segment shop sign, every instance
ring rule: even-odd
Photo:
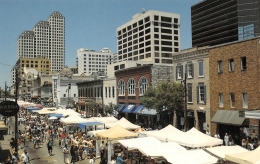
[[[12,101],[4,101],[0,103],[0,114],[4,116],[9,116],[7,117],[11,116],[15,116],[18,112],[19,110],[19,106],[16,102]]]

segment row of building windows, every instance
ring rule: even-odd
[[[194,63],[190,62],[189,61],[186,65],[185,63],[185,71],[187,78],[194,78]],[[176,68],[176,80],[180,80],[183,79],[183,65],[177,65]],[[198,77],[204,77],[204,65],[203,60],[199,61],[198,62]]]
[[[246,57],[241,57],[240,60],[241,71],[245,71],[247,68],[247,64]],[[229,72],[233,72],[235,68],[235,62],[233,58],[229,59],[228,60],[228,66]],[[218,73],[222,73],[223,71],[223,62],[224,61],[220,60],[218,62]]]
[[[105,87],[105,98],[115,98],[115,87],[113,86],[111,87]]]
[[[197,104],[206,104],[206,87],[203,83],[199,83],[197,87],[196,85],[196,91],[197,95],[196,96],[197,100]],[[187,86],[187,102],[190,103],[194,103],[193,100],[193,87],[192,83],[188,83]]]
[[[247,93],[242,93],[242,107],[244,108],[248,108],[248,97]],[[231,108],[235,108],[236,106],[235,95],[234,93],[230,93],[229,96],[230,102],[230,106]],[[219,93],[219,107],[224,107],[224,98],[223,93]]]
[[[148,81],[145,77],[141,77],[138,82],[138,85],[136,85],[136,83],[134,79],[132,78],[129,79],[126,85],[125,84],[124,80],[122,80],[122,79],[118,81],[118,84],[119,96],[121,96],[125,95],[125,90],[128,90],[128,94],[129,96],[137,94],[135,92],[138,87],[139,89],[139,95],[143,95],[147,89],[148,85]]]

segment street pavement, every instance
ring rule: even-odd
[[[18,153],[20,157],[21,155],[25,149],[26,149],[29,155],[31,163],[34,164],[60,164],[64,163],[62,149],[59,148],[57,139],[54,142],[54,146],[52,154],[54,155],[50,156],[49,156],[46,144],[44,143],[42,146],[42,148],[38,148],[34,150],[33,149],[33,143],[31,142],[26,142],[25,144],[25,148],[23,148],[23,144],[21,144],[21,149],[18,150]],[[1,141],[2,148],[5,149],[10,149],[9,142],[12,137],[14,137],[15,122],[15,118],[13,117],[11,117],[9,122],[8,127],[10,126],[10,128],[7,135],[4,135],[4,140]],[[89,159],[87,159],[80,161],[76,162],[76,164],[84,164],[89,163]],[[24,126],[22,125],[18,125],[18,129],[22,131],[23,133],[24,129]],[[100,163],[100,159],[96,159],[95,164],[99,164]]]

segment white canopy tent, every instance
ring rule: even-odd
[[[181,131],[171,125],[168,125],[168,126],[158,131],[149,131],[141,132],[147,136],[152,136],[160,140],[164,141],[168,141],[175,142],[179,143],[180,138],[181,138],[184,133],[184,132]]]
[[[51,117],[49,117],[48,120],[54,120],[59,119],[57,117],[53,116]]]
[[[67,124],[74,124],[83,122],[87,122],[86,119],[84,119],[76,115],[72,115],[66,118],[61,118],[60,121]]]
[[[221,139],[215,138],[207,135],[199,131],[195,128],[194,127],[188,131],[184,133],[183,134],[180,138],[178,142],[181,145],[194,148],[195,147],[203,147],[210,146],[223,145],[223,140]]]
[[[100,122],[105,124],[108,123],[114,123],[118,121],[115,117],[90,117],[93,118],[95,121]]]
[[[126,120],[123,116],[120,120],[114,123],[107,123],[106,126],[108,128],[110,128],[117,124],[121,126],[126,129],[130,130],[134,130],[138,128],[140,128],[140,126],[133,124],[127,120]]]
[[[231,161],[236,163],[251,164],[260,164],[260,155],[259,157],[260,151],[260,147],[256,148],[255,150],[251,151],[244,152],[240,153],[232,154],[226,154],[225,157],[226,160]]]
[[[206,150],[215,155],[221,158],[225,159],[225,155],[228,154],[234,154],[239,153],[248,152],[248,150],[240,146],[236,145],[237,146],[219,146],[210,148],[206,148]]]
[[[143,137],[141,138],[136,138],[130,139],[118,140],[119,143],[123,145],[123,146],[129,150],[140,149],[138,148],[143,147],[157,145],[162,144],[160,143],[162,142],[157,139],[153,137]]]
[[[39,114],[50,114],[55,113],[56,108],[44,108],[40,110],[33,110],[33,112],[35,112]]]
[[[172,154],[167,154],[163,156],[168,162],[175,164],[210,164],[217,163],[218,159],[205,152],[205,151],[201,149],[196,149],[198,150],[192,150],[186,151],[184,154],[183,152]]]

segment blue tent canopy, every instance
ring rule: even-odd
[[[81,129],[85,129],[86,125],[87,126],[100,125],[104,123],[98,122],[84,122],[82,123],[78,123],[77,126],[78,127]]]
[[[30,113],[34,111],[32,110],[41,110],[43,108],[27,108]]]
[[[49,114],[49,117],[54,117],[52,116],[59,118],[63,117],[63,114]]]

